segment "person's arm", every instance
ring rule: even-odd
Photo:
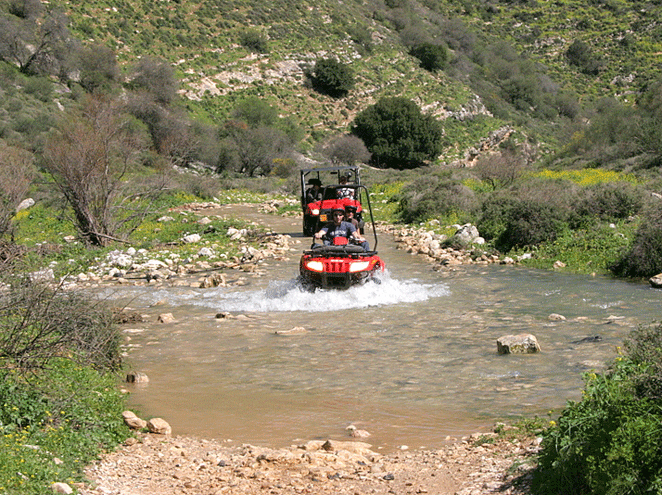
[[[348,223],[348,229],[351,237],[357,240],[362,242],[364,240],[360,234],[360,232],[356,228],[353,223]]]
[[[328,229],[327,227],[323,227],[320,231],[316,233],[314,237],[320,239],[324,236],[325,236],[328,231]]]

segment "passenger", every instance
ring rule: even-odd
[[[357,210],[356,206],[349,205],[345,207],[345,217],[346,221],[352,223],[359,232],[363,235],[364,222],[357,219],[355,215]]]
[[[306,192],[306,204],[314,202],[321,201],[322,199],[323,193],[321,189],[322,184],[320,180],[315,178],[310,178],[307,184],[311,186]]]
[[[344,199],[346,198],[353,199],[355,192],[353,188],[349,187],[340,187],[336,189],[337,199]],[[344,175],[339,178],[339,184],[342,186],[346,186],[348,182],[348,176]]]
[[[343,209],[335,209],[333,212],[333,221],[329,223],[314,235],[316,239],[322,239],[324,244],[328,246],[334,244],[334,238],[339,237],[344,237],[349,241],[350,239],[362,247],[365,251],[369,251],[369,247],[368,242],[364,239],[356,228],[352,223],[344,221],[344,217],[345,213]]]

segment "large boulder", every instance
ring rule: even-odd
[[[497,349],[499,354],[524,354],[537,353],[541,351],[541,349],[536,337],[530,334],[521,334],[517,335],[509,335],[501,337],[497,341]]]

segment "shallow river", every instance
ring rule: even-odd
[[[373,447],[389,450],[405,444],[413,448],[440,446],[446,438],[466,434],[521,415],[545,415],[580,397],[583,372],[604,367],[631,328],[659,319],[662,292],[641,284],[508,266],[460,267],[454,272],[436,272],[421,258],[397,249],[388,235],[379,237],[379,251],[388,268],[381,283],[339,291],[305,293],[296,284],[299,253],[310,241],[300,235],[299,220],[262,216],[278,233],[289,233],[299,241],[288,262],[267,262],[267,276],[251,277],[245,287],[204,289],[125,287],[113,297],[132,298],[130,306],[152,316],[171,311],[176,319],[175,323],[127,325],[131,348],[128,359],[131,368],[148,374],[150,383],[132,388],[131,402],[145,417],[161,416],[171,424],[175,434],[189,434],[278,447],[316,438],[347,439],[346,427],[351,423],[370,432]],[[542,354],[497,356],[496,340],[505,334],[532,333],[539,339]],[[250,316],[244,320],[216,319],[215,314],[223,311]],[[286,336],[275,332],[304,326],[306,333]],[[566,321],[550,321],[552,312],[566,316]],[[596,342],[579,342],[588,337],[600,337]]]

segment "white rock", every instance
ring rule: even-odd
[[[200,256],[210,257],[214,256],[215,253],[214,252],[211,248],[205,247],[204,247],[200,249],[197,254]]]
[[[184,237],[183,236],[182,241],[186,243],[195,243],[200,241],[202,237],[198,234],[190,234]]]
[[[21,202],[17,207],[16,212],[29,208],[35,204],[35,200],[31,198],[27,198]]]
[[[54,493],[65,494],[71,494],[73,493],[73,489],[66,483],[60,482],[56,482],[51,485],[51,488]]]
[[[151,418],[147,423],[147,427],[150,432],[155,434],[170,435],[172,432],[171,426],[167,422],[161,418]]]

